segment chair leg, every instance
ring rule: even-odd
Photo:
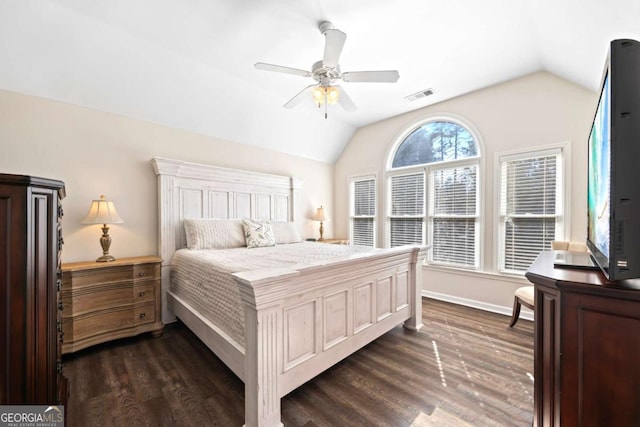
[[[518,321],[521,308],[521,304],[519,299],[518,297],[514,297],[514,302],[512,316],[511,321],[509,327],[513,327],[516,323]]]

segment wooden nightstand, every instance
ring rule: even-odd
[[[122,258],[112,262],[81,262],[62,264],[62,275],[61,299],[63,304],[62,319],[63,340],[62,347],[62,354],[70,353],[100,343],[119,338],[128,337],[149,331],[155,336],[161,336],[163,327],[161,320],[161,258],[146,256],[143,257]]]

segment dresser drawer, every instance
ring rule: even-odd
[[[140,264],[134,265],[133,278],[135,280],[140,280],[155,279],[157,276],[157,267],[156,269],[157,264]]]
[[[137,325],[148,323],[155,322],[155,308],[154,304],[144,304],[146,305],[134,306],[134,324]]]
[[[131,306],[118,309],[100,312],[74,318],[72,323],[63,321],[64,342],[72,342],[88,338],[93,336],[127,328],[134,326],[134,321]]]
[[[77,271],[63,271],[63,288],[81,289],[82,287],[105,283],[129,281],[132,279],[132,266],[119,266],[108,268],[98,268],[89,270]]]
[[[130,282],[113,283],[108,286],[101,285],[93,286],[87,286],[80,289],[68,290],[64,288],[61,294],[63,305],[63,317],[70,317],[79,315],[90,312],[133,304],[132,292],[133,284]]]
[[[151,302],[155,301],[155,295],[156,285],[155,281],[149,281],[145,282],[136,283],[133,288],[133,299],[134,303],[139,304],[137,303]]]

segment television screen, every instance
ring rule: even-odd
[[[588,167],[587,204],[588,218],[587,245],[595,261],[609,281],[640,278],[640,43],[633,40],[623,39],[611,41],[601,84],[601,91],[588,139]]]
[[[595,117],[590,131],[588,145],[588,237],[604,257],[609,258],[610,218],[610,158],[611,154],[610,121],[610,97],[609,78],[608,73],[605,77]]]

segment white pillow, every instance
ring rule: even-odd
[[[243,219],[242,221],[244,232],[245,240],[247,248],[253,248],[271,246],[275,246],[275,239],[271,224],[269,221],[258,221],[250,219]]]
[[[241,220],[237,219],[230,220],[205,218],[197,219],[184,219],[184,225],[188,249],[220,249],[241,247],[245,246],[245,238]]]
[[[275,243],[279,244],[295,243],[303,241],[298,231],[296,226],[293,222],[277,221],[272,221],[271,224],[275,238]]]

